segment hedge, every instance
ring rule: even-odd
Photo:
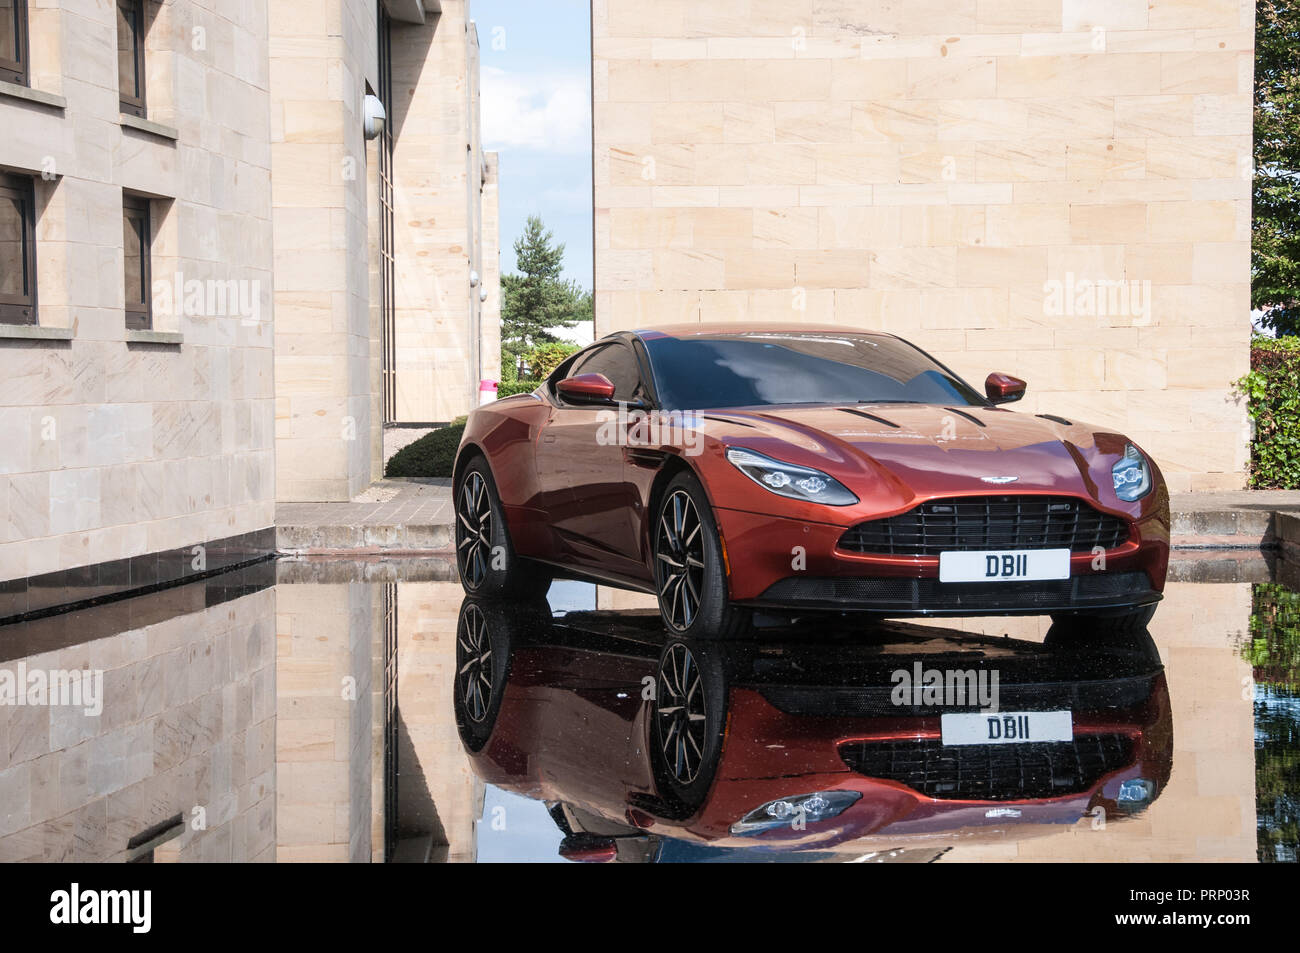
[[[1258,337],[1252,340],[1249,373],[1237,384],[1248,400],[1248,411],[1254,425],[1251,447],[1250,486],[1259,489],[1300,489],[1300,337],[1272,338]]]
[[[535,380],[503,381],[498,385],[497,393],[498,399],[515,395],[520,394],[530,393],[536,389],[540,382]]]
[[[415,441],[398,451],[387,463],[384,474],[389,477],[451,477],[457,449],[464,433],[467,417],[460,417],[447,426],[436,430]]]

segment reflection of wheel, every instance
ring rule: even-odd
[[[1115,620],[1065,616],[1054,619],[1044,638],[1043,646],[1051,651],[1095,654],[1102,653],[1131,655],[1156,665],[1161,663],[1159,651],[1145,625],[1135,627],[1110,625]]]
[[[510,540],[499,497],[489,468],[484,458],[475,456],[464,468],[455,487],[457,565],[462,585],[467,593],[528,599],[543,595],[549,587],[552,578],[543,569],[516,556]]]
[[[693,810],[701,805],[712,781],[721,752],[726,696],[725,680],[720,662],[703,647],[693,647],[682,641],[672,640],[664,648],[658,664],[655,696],[652,708],[652,753],[657,773],[668,792],[683,807]]]
[[[1145,631],[1156,612],[1157,604],[1150,604],[1121,614],[1101,615],[1080,614],[1076,615],[1058,614],[1051,617],[1054,624],[1060,624],[1073,629],[1085,630],[1117,636],[1124,635],[1138,635]]]
[[[701,637],[737,635],[746,629],[750,617],[749,611],[730,605],[718,532],[708,501],[697,479],[691,473],[680,473],[669,482],[659,506],[654,532],[655,581],[660,611],[664,623],[673,634]]]
[[[462,604],[456,631],[456,668],[453,697],[456,722],[463,742],[472,751],[480,750],[492,733],[508,677],[513,647],[530,633],[549,627],[549,608],[543,603],[520,604],[510,603],[492,603],[468,597]]]
[[[457,668],[458,691],[463,700],[468,717],[474,722],[482,722],[486,717],[493,689],[493,654],[486,623],[479,606],[471,605],[461,619],[457,634],[458,661]]]

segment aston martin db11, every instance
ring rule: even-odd
[[[1111,627],[1138,629],[1148,623],[1164,587],[1169,551],[1169,495],[1155,461],[1125,435],[1051,413],[1018,413],[1006,407],[1024,397],[1026,383],[1007,374],[989,374],[982,394],[920,348],[893,335],[836,328],[695,325],[612,334],[568,358],[535,391],[482,406],[470,415],[454,467],[458,568],[470,594],[526,598],[540,593],[558,576],[588,579],[656,594],[664,623],[673,635],[723,636],[745,632],[755,611],[861,610],[887,616],[1020,614],[1104,618]]]

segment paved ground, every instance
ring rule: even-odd
[[[277,506],[277,534],[279,550],[290,553],[324,553],[339,552],[388,554],[450,550],[453,544],[452,525],[454,520],[449,479],[381,480],[352,502],[320,503],[287,503]],[[1188,549],[1257,548],[1263,543],[1300,540],[1300,491],[1242,491],[1238,492],[1175,494],[1171,501],[1175,547]]]
[[[277,544],[280,551],[289,553],[368,552],[398,553],[449,550],[452,544],[451,480],[445,478],[413,479],[386,479],[375,484],[351,502],[308,503],[281,503],[276,507]]]

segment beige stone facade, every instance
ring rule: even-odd
[[[499,269],[495,155],[484,154],[479,141],[477,35],[465,0],[279,0],[226,5],[212,0],[135,0],[93,5],[74,0],[18,0],[28,23],[22,74],[0,73],[0,433],[0,584],[0,619],[52,607],[50,593],[28,600],[24,581],[43,577],[45,590],[64,587],[48,575],[87,569],[77,585],[97,586],[100,565],[194,549],[192,571],[215,568],[196,547],[220,539],[242,553],[274,523],[276,500],[346,500],[382,474],[385,424],[446,422],[477,403],[479,379],[498,377]],[[365,136],[366,95],[387,98],[388,139]],[[151,585],[176,578],[114,565],[111,586]],[[120,53],[138,36],[138,59]]]
[[[942,0],[721,0],[717,2],[593,0],[597,331],[705,320],[823,322],[898,332],[977,382],[996,369],[1030,381],[1024,410],[1062,414],[1126,432],[1154,454],[1174,491],[1243,486],[1248,424],[1231,386],[1248,368],[1253,5],[1249,0]]]
[[[272,143],[276,246],[277,493],[281,501],[349,500],[381,474],[383,424],[444,424],[475,406],[480,377],[496,377],[499,307],[480,300],[487,269],[499,270],[497,248],[484,240],[495,233],[495,162],[481,148],[478,115],[478,39],[465,0],[386,2],[387,22],[377,23],[378,6],[364,0],[286,1],[274,4],[271,17]],[[386,88],[377,37],[386,32],[392,92],[386,105],[391,137],[391,170],[384,171],[385,138],[366,142],[362,130],[362,104],[367,92],[382,96]],[[384,237],[384,188],[391,188],[392,236]],[[382,274],[388,256],[393,278],[386,310]],[[388,408],[384,405],[385,367],[393,378]],[[386,332],[392,339],[388,356],[384,353]]]
[[[147,4],[145,117],[120,112],[115,4],[64,2],[30,3],[30,83],[0,85],[0,169],[30,188],[35,200],[35,324],[0,323],[0,582],[226,538],[270,526],[274,521],[271,164],[268,139],[267,4],[187,0]],[[151,267],[155,286],[151,331],[128,331],[125,321],[124,194],[148,202],[153,228]]]

